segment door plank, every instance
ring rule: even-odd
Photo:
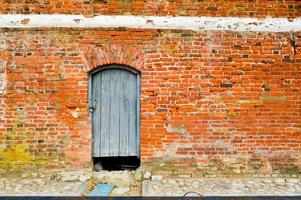
[[[101,114],[101,118],[99,123],[101,124],[101,129],[100,133],[101,137],[100,136],[101,142],[101,151],[100,156],[104,157],[109,156],[110,152],[110,116],[111,98],[111,71],[109,70],[105,70],[101,72],[102,76],[101,93],[101,108],[100,110]]]
[[[136,155],[140,158],[140,127],[140,93],[141,89],[140,74],[137,74],[135,78],[136,78],[136,109]]]
[[[101,86],[101,74],[92,77],[92,90],[93,96],[91,104],[93,105],[90,105],[96,108],[93,113],[93,126],[92,128],[94,133],[96,133],[100,132],[101,129],[100,124],[100,114],[99,110],[100,106],[100,100],[101,90],[100,92]],[[92,147],[93,150],[92,155],[95,156],[95,157],[100,155],[100,150],[101,146],[100,141],[100,134],[93,134]]]
[[[130,87],[129,97],[130,101],[129,118],[129,128],[128,143],[128,147],[129,151],[128,154],[131,155],[137,155],[136,142],[137,142],[136,137],[137,136],[136,117],[138,113],[137,112],[137,92],[136,90],[137,86],[136,77],[132,75],[130,79],[129,87]]]
[[[109,143],[110,147],[110,151],[109,155],[112,156],[118,156],[119,150],[119,132],[120,126],[119,128],[120,120],[119,113],[120,89],[120,70],[115,69],[111,69],[111,85],[110,89],[111,95],[111,99],[110,104],[111,102],[110,111],[110,139]]]
[[[128,145],[129,125],[129,111],[130,107],[129,102],[129,84],[130,80],[129,75],[131,75],[131,73],[127,72],[121,74],[120,83],[121,83],[120,92],[121,96],[120,101],[120,141],[119,145],[120,149],[119,148],[120,154],[120,156],[127,156],[128,154]]]

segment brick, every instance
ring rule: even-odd
[[[206,177],[231,176],[278,176],[286,174],[295,175],[300,167],[300,146],[301,142],[300,127],[301,86],[300,61],[300,50],[292,55],[291,44],[287,42],[290,36],[286,33],[273,33],[216,31],[202,32],[175,30],[107,29],[100,28],[94,29],[43,28],[31,30],[11,29],[0,29],[0,144],[8,148],[17,149],[29,157],[43,160],[42,164],[48,167],[71,168],[91,165],[91,119],[88,112],[88,85],[89,72],[108,64],[116,63],[130,66],[141,72],[141,160],[156,166],[156,159],[165,162],[166,170],[171,170],[174,175],[197,175]],[[40,162],[30,162],[31,166],[41,166]],[[273,54],[276,50],[281,54]],[[301,37],[299,32],[296,37]]]
[[[220,87],[228,88],[232,88],[233,84],[234,83],[220,83]]]
[[[268,100],[275,101],[282,101],[288,99],[284,96],[262,96],[258,99],[265,101],[270,101]]]
[[[224,1],[217,3],[210,0],[204,0],[202,1],[196,0],[180,2],[172,1],[166,1],[146,0],[148,1],[136,0],[127,1],[121,0],[113,0],[107,1],[103,0],[99,1],[69,0],[58,0],[54,1],[45,1],[41,2],[35,1],[28,3],[25,1],[21,2],[17,1],[0,1],[0,13],[5,14],[11,13],[24,14],[29,14],[33,13],[38,14],[42,13],[47,14],[82,14],[87,17],[92,17],[96,15],[157,15],[161,16],[165,15],[180,16],[217,16],[221,17],[225,16],[240,17],[255,17],[260,18],[267,17],[287,17],[292,18],[300,16],[300,10],[301,4],[299,0],[293,0],[289,2],[279,2],[271,4],[268,3],[264,0],[260,0],[253,2],[251,7],[249,0],[243,0],[238,3],[234,1]]]

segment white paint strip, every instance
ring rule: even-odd
[[[0,15],[0,28],[28,28],[51,27],[62,27],[85,28],[116,28],[120,27],[133,28],[158,29],[177,29],[198,31],[205,30],[219,30],[242,31],[278,32],[296,32],[301,31],[301,18],[297,18],[291,21],[286,18],[267,18],[263,19],[249,18],[225,17],[183,17],[161,16],[163,17],[155,16],[114,16],[106,15],[96,16],[92,18],[87,18],[81,15],[70,15],[52,14],[30,15],[9,14],[5,15]]]

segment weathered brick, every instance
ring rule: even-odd
[[[164,162],[167,170],[174,170],[172,174],[185,174],[189,172],[210,177],[228,174],[232,176],[278,174],[295,175],[300,168],[301,160],[300,156],[301,140],[300,128],[301,120],[300,116],[301,94],[300,51],[292,53],[288,33],[270,33],[248,32],[242,33],[226,31],[204,31],[200,32],[176,30],[106,29],[101,28],[93,29],[44,28],[31,30],[0,29],[0,72],[0,143],[11,149],[20,149],[21,155],[25,155],[27,164],[38,166],[42,164],[49,167],[91,166],[91,121],[88,111],[88,88],[89,72],[106,65],[114,63],[127,65],[141,71],[141,156],[142,162],[154,164],[158,160]],[[31,158],[40,160],[32,163]],[[272,53],[279,50],[279,54]]]
[[[259,99],[264,101],[267,100],[278,101],[282,101],[288,99],[284,96],[260,96],[260,98]]]
[[[28,1],[10,1],[0,0],[0,13],[20,13],[27,14],[34,13],[38,14],[42,13],[47,14],[59,13],[64,14],[83,14],[88,17],[92,17],[96,15],[157,15],[162,16],[166,15],[181,16],[227,16],[250,17],[288,17],[292,18],[300,16],[300,10],[301,4],[299,0],[292,0],[288,2],[280,2],[268,3],[264,0],[258,0],[252,3],[248,0],[243,0],[238,3],[235,1],[228,1],[224,0],[217,2],[213,2],[210,0],[173,1],[139,0],[99,0],[95,1],[77,0],[62,0],[50,1],[46,0]]]

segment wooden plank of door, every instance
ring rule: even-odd
[[[140,82],[140,74],[137,74],[136,77],[136,88],[137,94],[136,101],[136,154],[139,158],[140,156],[140,144],[141,146],[140,139],[140,93],[141,89]]]
[[[120,75],[122,72],[122,70],[116,69],[111,69],[111,104],[110,109],[111,107],[110,114],[110,139],[109,143],[110,147],[110,156],[118,156],[119,154],[119,140],[120,126],[119,128],[120,122],[120,107],[119,103],[120,95]]]
[[[129,79],[130,80],[129,87],[130,87],[129,92],[130,105],[129,114],[129,128],[128,147],[129,151],[128,155],[130,156],[134,156],[138,155],[137,152],[137,143],[136,145],[137,139],[137,128],[136,124],[137,118],[136,118],[138,113],[137,112],[137,82],[136,75],[132,74],[131,75]]]
[[[101,78],[101,74],[95,74],[92,78],[92,103],[91,101],[92,106],[96,108],[93,113],[92,118],[93,116],[93,138],[92,142],[93,150],[92,156],[96,157],[100,156],[100,150],[101,146],[100,141],[100,114],[99,110],[100,106],[100,98]]]
[[[130,108],[129,101],[129,87],[130,77],[131,73],[127,71],[123,71],[125,72],[121,73],[120,80],[121,87],[120,88],[120,92],[121,96],[120,101],[120,138],[119,145],[120,153],[119,151],[120,156],[127,156],[128,154],[128,147],[129,127],[129,112]]]
[[[109,156],[110,150],[110,122],[111,92],[111,71],[109,70],[105,70],[101,71],[102,78],[101,89],[101,106],[100,110],[101,114],[101,118],[99,123],[101,124],[101,130],[100,132],[101,136],[100,141],[101,139],[101,151],[100,156],[102,157]]]

